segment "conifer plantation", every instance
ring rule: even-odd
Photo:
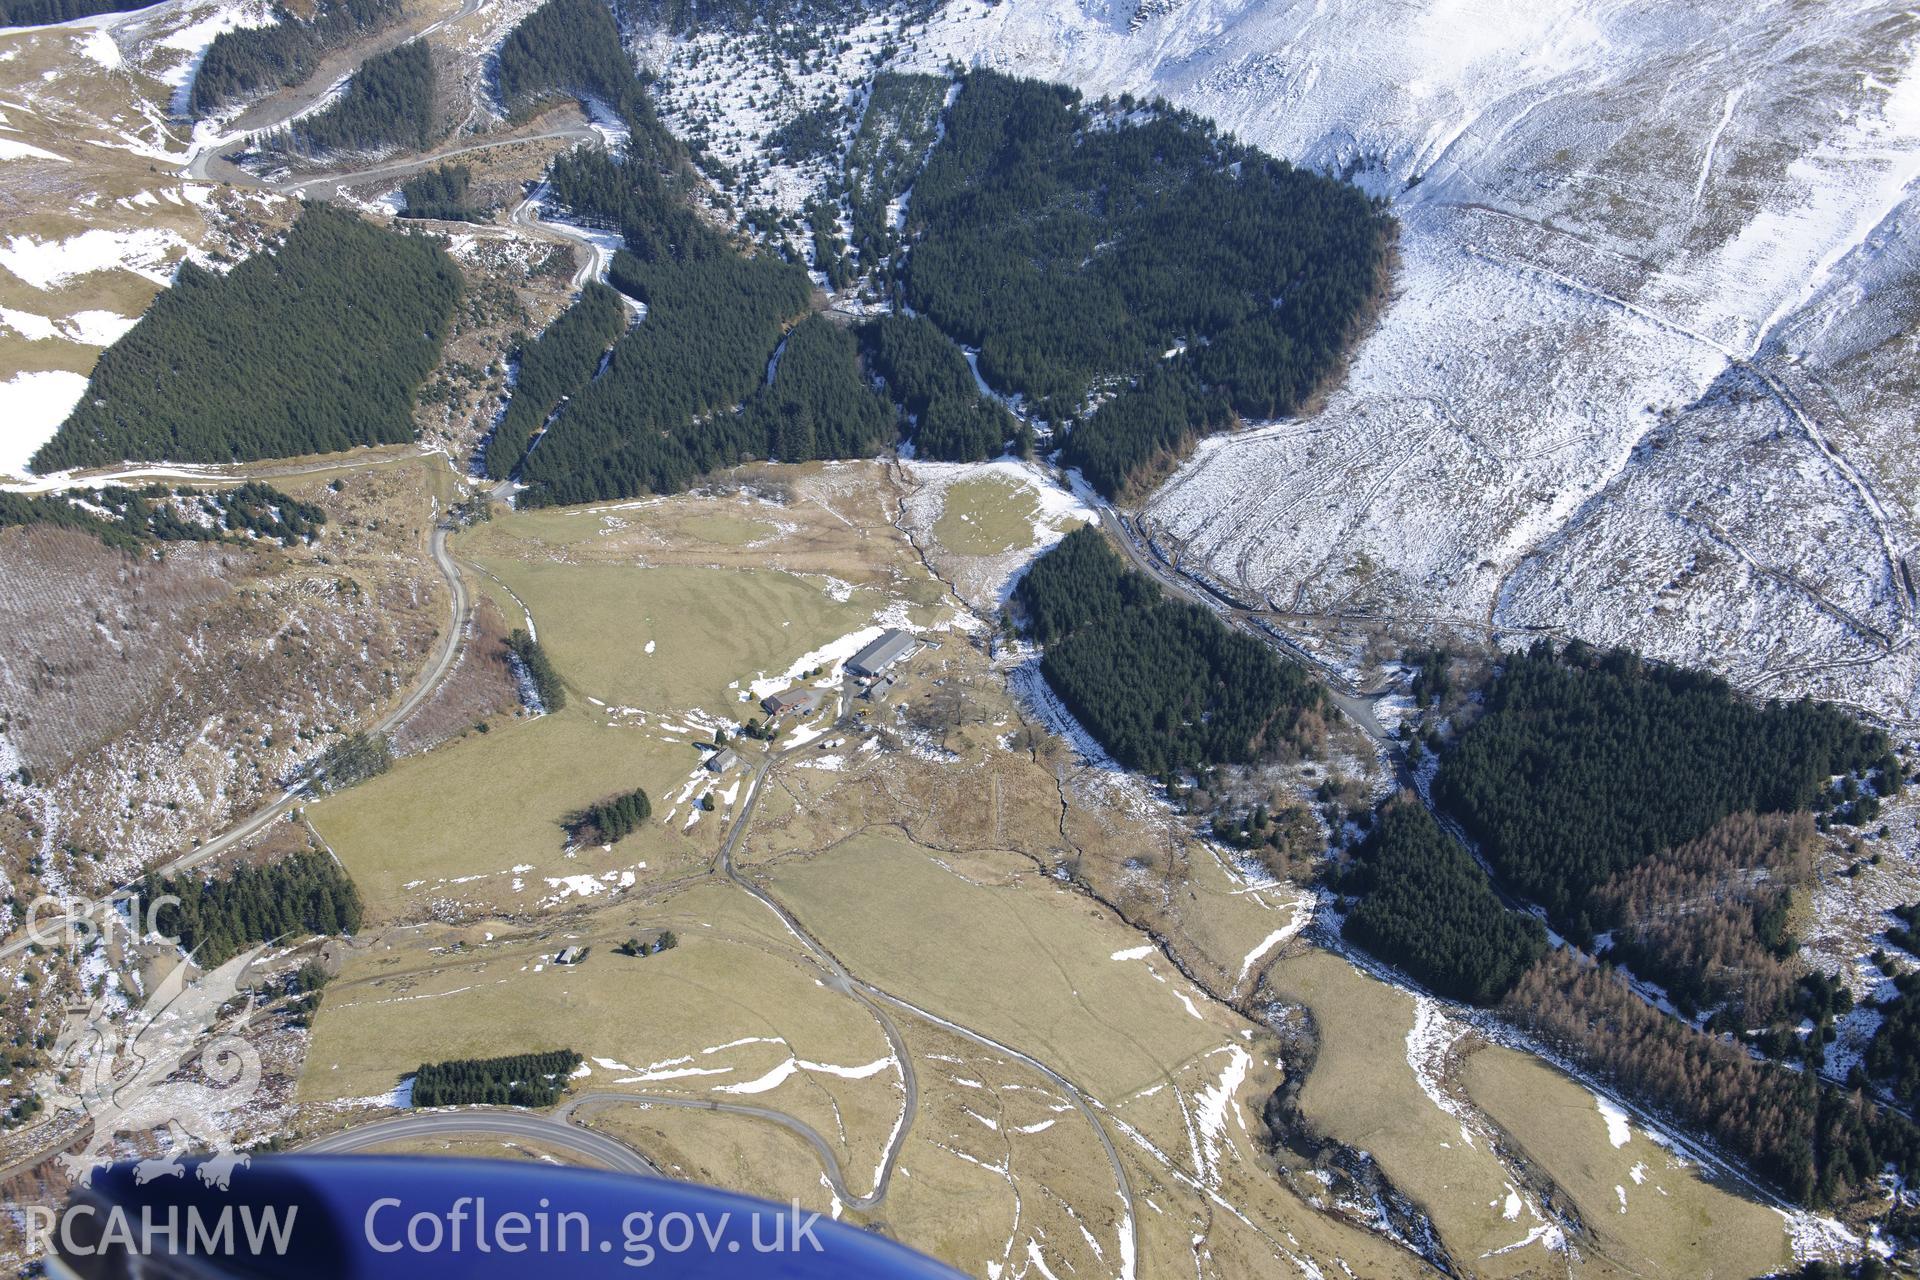
[[[627,311],[617,291],[597,282],[589,282],[578,299],[535,339],[523,346],[518,354],[514,391],[502,420],[485,446],[484,457],[487,473],[498,480],[510,477],[535,435],[564,401],[580,393],[597,371],[608,349],[626,329]]]
[[[1341,889],[1362,899],[1345,923],[1345,934],[1370,952],[1399,967],[1442,996],[1477,1004],[1491,1004],[1503,997],[1546,949],[1545,931],[1537,920],[1507,910],[1470,854],[1444,833],[1418,800],[1406,796],[1389,803],[1379,815]]]
[[[328,205],[310,204],[273,252],[257,253],[222,275],[183,262],[175,285],[157,296],[135,328],[103,353],[78,406],[32,462],[41,471],[133,460],[228,462],[316,453],[412,439],[415,393],[436,362],[463,284],[439,241],[386,230]]]
[[[572,1072],[582,1064],[582,1055],[571,1050],[558,1050],[542,1053],[513,1055],[487,1059],[462,1059],[421,1065],[414,1074],[411,1098],[415,1108],[461,1105],[507,1105],[527,1107],[542,1107],[554,1105]]]
[[[511,113],[523,113],[545,101],[563,97],[596,99],[609,108],[620,109],[635,81],[635,69],[627,57],[611,9],[601,0],[548,0],[511,31],[498,53],[496,82],[502,101]]]
[[[1271,417],[1293,412],[1333,370],[1380,286],[1392,224],[1385,211],[1353,186],[1298,169],[1227,138],[1199,118],[1158,105],[1087,104],[1065,87],[975,70],[946,114],[944,134],[915,181],[907,218],[906,298],[954,338],[980,350],[980,369],[992,386],[1023,395],[1043,419],[1074,423],[1066,459],[1109,495],[1232,415]],[[1086,412],[1096,393],[1113,393],[1102,408]]]
[[[857,342],[846,330],[815,314],[795,325],[770,362],[769,380],[747,400],[732,431],[743,456],[756,456],[787,462],[874,455],[896,439],[896,418],[892,406],[860,377]]]
[[[362,908],[357,890],[335,859],[323,850],[311,849],[265,865],[243,864],[219,878],[204,879],[193,872],[161,880],[149,875],[142,886],[141,901],[159,904],[155,924],[159,933],[176,938],[203,968],[214,967],[254,944],[294,940],[312,934],[327,936],[352,933],[361,926]],[[159,902],[166,894],[180,899],[177,905]]]
[[[354,39],[389,27],[401,17],[401,0],[324,0],[306,16],[284,5],[275,5],[273,24],[224,30],[213,39],[194,74],[189,106],[194,118],[203,118],[225,107],[303,81],[316,71],[323,57]]]
[[[486,212],[470,202],[471,169],[463,165],[445,164],[410,177],[401,184],[402,217],[456,221],[483,221]]]
[[[663,170],[636,153],[621,161],[583,150],[556,162],[550,179],[556,196],[584,220],[620,227],[626,246],[615,258],[609,281],[647,306],[647,316],[614,345],[606,370],[567,406],[521,465],[524,505],[560,504],[683,490],[703,473],[747,459],[772,457],[770,430],[783,418],[778,405],[748,414],[739,407],[765,384],[770,360],[787,327],[806,310],[811,287],[803,269],[767,254],[744,256],[724,236],[702,223],[678,185],[678,167]],[[810,338],[803,343],[800,367],[805,376],[836,347],[852,362],[849,347]],[[797,441],[807,434],[797,423],[790,435]],[[867,438],[856,422],[851,438]]]
[[[914,422],[911,435],[916,457],[949,461],[978,461],[1001,453],[1009,441],[1021,436],[1023,427],[1002,405],[981,393],[961,350],[926,317],[888,314],[865,324],[860,335],[871,368],[885,380],[889,393]]]
[[[1809,701],[1756,705],[1740,697],[1719,676],[1649,664],[1624,649],[1603,653],[1575,643],[1561,654],[1544,642],[1508,658],[1504,673],[1486,690],[1486,711],[1445,758],[1435,784],[1435,798],[1478,841],[1493,869],[1509,887],[1545,907],[1556,924],[1582,940],[1601,927],[1592,895],[1601,883],[1665,849],[1696,839],[1736,812],[1787,813],[1814,808],[1836,775],[1870,776],[1870,788],[1897,788],[1900,774],[1884,733],[1862,726],[1838,707]]]
[[[104,13],[127,12],[148,7],[157,0],[0,0],[0,27],[21,26],[35,26],[63,22]]]
[[[296,153],[307,155],[324,152],[380,150],[397,147],[423,151],[433,141],[435,78],[430,50],[425,40],[416,39],[365,60],[354,72],[339,100],[317,113],[297,121],[287,134],[287,146]]]
[[[1069,710],[1124,766],[1155,774],[1199,770],[1216,764],[1249,762],[1296,735],[1304,712],[1322,704],[1320,688],[1261,643],[1231,630],[1200,605],[1164,599],[1153,580],[1126,565],[1094,526],[1082,526],[1037,561],[1016,588],[1015,597],[1026,615],[1031,633],[1046,646],[1041,672]]]

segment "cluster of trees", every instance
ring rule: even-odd
[[[515,627],[510,633],[506,643],[511,657],[524,670],[541,709],[551,713],[563,709],[566,703],[565,687],[545,651],[536,638],[524,629]]]
[[[1895,993],[1877,1005],[1882,1019],[1860,1064],[1867,1076],[1887,1088],[1899,1104],[1911,1112],[1920,1107],[1920,972],[1911,972],[1894,977]]]
[[[617,291],[599,282],[589,282],[576,302],[534,340],[520,347],[513,393],[500,423],[485,446],[484,462],[488,475],[498,480],[510,477],[538,431],[566,399],[577,395],[593,377],[607,351],[627,328],[627,310]]]
[[[130,550],[137,548],[150,536],[148,521],[129,521],[124,513],[113,519],[104,518],[63,494],[33,496],[10,492],[0,492],[0,530],[10,527],[43,526],[74,528],[96,536],[109,546]]]
[[[293,498],[260,481],[249,481],[236,489],[215,495],[225,527],[234,532],[245,530],[258,537],[276,539],[289,546],[295,539],[311,542],[318,537],[320,528],[327,520],[325,511],[316,504]]]
[[[948,461],[975,461],[1001,454],[1009,440],[1022,439],[1030,452],[1030,433],[1000,403],[982,394],[963,353],[932,321],[921,315],[888,314],[861,326],[861,340],[871,368],[884,380],[890,393],[914,422],[913,439],[917,456]]]
[[[1295,410],[1333,369],[1381,285],[1392,225],[1383,207],[1349,185],[1298,169],[1233,142],[1199,119],[1161,107],[1133,110],[1130,102],[1087,110],[1070,89],[976,70],[947,114],[946,130],[913,183],[905,282],[908,300],[958,340],[980,349],[980,368],[991,384],[1025,395],[1043,418],[1078,422],[1068,443],[1068,458],[1110,494],[1172,449],[1234,414],[1269,417]],[[1092,416],[1079,420],[1094,392],[1119,391]],[[1128,402],[1142,391],[1152,399],[1142,407]]]
[[[564,824],[572,842],[583,844],[616,842],[635,830],[651,816],[652,809],[649,797],[643,789],[635,790],[598,801],[567,817]]]
[[[545,505],[679,491],[707,472],[751,457],[796,460],[872,452],[892,427],[883,407],[859,382],[852,341],[821,326],[798,326],[769,389],[768,364],[788,324],[805,312],[812,288],[803,268],[768,255],[745,256],[700,218],[685,194],[683,156],[667,153],[662,148],[632,149],[623,161],[585,150],[557,159],[549,176],[554,194],[585,222],[619,228],[626,244],[609,271],[613,286],[647,304],[648,316],[615,344],[603,372],[567,404],[520,466],[524,504]]]
[[[1033,634],[1046,646],[1041,672],[1072,714],[1125,766],[1157,774],[1197,771],[1216,764],[1249,762],[1294,734],[1304,713],[1324,698],[1318,686],[1259,642],[1231,630],[1203,606],[1165,599],[1152,581],[1126,565],[1094,526],[1082,526],[1036,562],[1014,592]]]
[[[1920,1172],[1920,1130],[1899,1114],[1874,1105],[1859,1093],[1823,1085],[1815,1075],[1754,1057],[1743,1045],[1702,1032],[1651,1007],[1610,967],[1585,963],[1566,950],[1553,951],[1529,971],[1507,998],[1505,1010],[1561,1052],[1693,1129],[1701,1131],[1790,1198],[1802,1204],[1832,1204],[1869,1188],[1888,1164],[1910,1179]]]
[[[887,446],[896,436],[897,419],[885,399],[860,376],[858,343],[849,332],[816,314],[805,318],[791,330],[770,363],[770,379],[744,403],[737,426],[741,455],[789,462],[869,456]]]
[[[1559,654],[1545,641],[1507,659],[1505,670],[1485,692],[1486,711],[1443,762],[1435,783],[1435,797],[1474,836],[1502,881],[1545,906],[1558,926],[1583,943],[1600,927],[1594,893],[1602,883],[1662,850],[1702,836],[1731,814],[1808,810],[1836,776],[1877,771],[1876,785],[1897,786],[1900,773],[1884,733],[1862,726],[1837,707],[1805,701],[1754,706],[1714,675],[1649,665],[1627,650],[1600,653],[1575,641]]]
[[[831,200],[818,196],[809,199],[802,208],[809,226],[814,267],[825,276],[829,289],[837,292],[849,286],[857,277],[857,272],[841,230],[838,209]]]
[[[1886,936],[1892,944],[1920,956],[1920,903],[1897,906],[1891,912],[1900,923],[1886,929]]]
[[[401,217],[455,221],[481,221],[488,211],[470,202],[472,171],[467,165],[444,164],[407,178],[401,185],[403,207]]]
[[[686,34],[698,31],[745,31],[759,24],[773,30],[795,25],[805,28],[838,27],[888,7],[882,0],[617,0],[622,18],[632,24],[675,34]]]
[[[514,1055],[485,1059],[461,1059],[438,1063],[423,1063],[414,1074],[411,1098],[415,1108],[478,1104],[546,1107],[556,1103],[570,1076],[584,1061],[580,1054],[570,1049]]]
[[[189,107],[195,118],[202,118],[232,103],[306,80],[328,53],[361,36],[381,30],[399,20],[402,10],[400,0],[322,0],[310,18],[303,18],[283,4],[275,5],[275,22],[261,27],[243,27],[219,33],[207,48],[193,79]]]
[[[135,459],[224,462],[323,452],[412,439],[414,395],[437,361],[461,289],[461,277],[439,241],[386,230],[323,203],[309,204],[273,252],[259,252],[222,275],[183,262],[173,287],[160,293],[133,329],[102,354],[80,403],[32,462],[41,471]]]
[[[690,198],[691,170],[682,147],[655,119],[650,128],[637,129],[624,160],[593,148],[580,148],[556,158],[547,176],[554,198],[584,224],[620,231],[628,256],[642,263],[695,262],[735,255],[731,242],[699,216]],[[649,95],[638,89],[634,100],[651,105]]]
[[[768,133],[765,142],[766,148],[786,163],[796,165],[833,156],[841,144],[846,111],[836,102],[828,100],[802,110],[790,120]]]
[[[649,943],[643,942],[636,936],[631,936],[617,948],[618,953],[631,957],[647,957],[677,947],[678,941],[677,936],[672,930],[664,930]]]
[[[148,7],[157,0],[0,0],[0,27],[45,25],[108,12],[128,12]]]
[[[864,266],[872,267],[890,257],[900,246],[899,230],[890,214],[891,204],[911,186],[935,140],[951,82],[945,76],[884,72],[874,76],[866,108],[848,152],[845,176],[846,195],[851,217],[854,245]]]
[[[805,309],[810,286],[803,270],[768,256],[744,257],[729,250],[709,256],[647,260],[625,251],[616,256],[610,276],[617,287],[648,304],[648,316],[614,346],[605,372],[567,406],[522,465],[523,504],[560,504],[681,491],[707,472],[765,452],[765,442],[734,409],[764,384],[767,364],[787,322]]]
[[[393,760],[391,742],[383,732],[356,731],[329,746],[319,758],[315,767],[321,788],[327,791],[342,790],[385,773],[391,768]]]
[[[1361,901],[1345,921],[1344,935],[1446,997],[1483,1005],[1497,1003],[1541,956],[1547,947],[1544,928],[1537,919],[1509,910],[1496,895],[1483,869],[1464,848],[1442,831],[1425,807],[1408,795],[1387,804],[1340,883],[1341,892],[1358,895]]]
[[[322,1001],[324,988],[331,980],[331,974],[317,961],[309,960],[302,963],[286,980],[284,994],[287,998],[286,1010],[288,1024],[295,1027],[309,1027]]]
[[[327,516],[322,508],[284,494],[261,482],[251,481],[233,490],[204,492],[155,484],[136,490],[116,485],[87,492],[84,505],[76,496],[67,494],[29,495],[0,492],[0,527],[42,525],[76,528],[95,535],[108,545],[131,551],[146,542],[238,540],[243,533],[288,545],[316,540]],[[198,509],[206,521],[185,518],[176,508],[176,503]]]
[[[625,52],[611,8],[600,0],[548,0],[513,29],[497,53],[496,85],[507,111],[517,114],[554,97],[594,98],[616,111],[621,109],[637,76]]]
[[[1702,1008],[1718,1009],[1717,1022],[1735,1030],[1767,1026],[1787,1012],[1797,982],[1787,962],[1795,947],[1786,926],[1793,889],[1811,883],[1816,832],[1808,814],[1758,816],[1745,812],[1725,819],[1701,837],[1658,852],[1601,885],[1594,895],[1594,910],[1613,932],[1610,959],[1663,986],[1678,1009],[1689,1017]]]
[[[154,922],[159,933],[176,939],[204,967],[216,966],[251,945],[311,934],[326,935],[349,934],[361,927],[362,905],[355,887],[337,861],[323,850],[310,849],[270,864],[240,864],[223,878],[204,879],[191,874],[159,880],[150,874],[144,881],[141,900],[158,904]],[[179,899],[178,904],[159,902],[167,894]]]
[[[1402,664],[1414,668],[1415,673],[1410,683],[1409,691],[1416,708],[1424,710],[1439,702],[1444,702],[1453,691],[1453,683],[1449,665],[1450,654],[1443,648],[1412,649],[1402,656]]]
[[[287,133],[288,148],[302,154],[349,150],[372,150],[398,147],[422,151],[431,143],[435,128],[435,74],[428,42],[417,38],[366,60],[355,70],[342,96],[328,107],[295,123]]]
[[[1195,438],[1231,426],[1233,414],[1224,391],[1206,386],[1198,373],[1183,361],[1150,367],[1123,392],[1106,401],[1068,435],[1063,459],[1109,496],[1142,489],[1167,469]]]

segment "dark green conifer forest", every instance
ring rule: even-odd
[[[263,865],[243,864],[221,877],[204,879],[193,872],[161,880],[149,875],[142,886],[141,901],[159,905],[154,921],[160,934],[176,938],[203,968],[216,966],[252,945],[307,936],[349,934],[360,928],[362,908],[358,893],[339,863],[327,851],[314,849]],[[167,894],[179,899],[178,905],[158,901]]]
[[[134,329],[102,354],[79,405],[32,461],[38,471],[108,464],[124,459],[223,462],[298,455],[412,440],[415,393],[435,364],[463,284],[439,240],[391,232],[327,205],[309,205],[280,243],[220,275],[184,262],[174,286],[158,295]]]
[[[583,1063],[581,1055],[569,1049],[542,1053],[522,1054],[486,1059],[463,1059],[421,1065],[414,1075],[411,1100],[415,1107],[466,1105],[506,1105],[543,1108],[555,1104],[573,1071]]]
[[[296,153],[310,155],[321,152],[371,150],[399,147],[423,151],[434,139],[435,74],[427,41],[416,39],[365,60],[354,72],[341,97],[326,108],[295,123],[287,133],[287,146]]]
[[[189,108],[196,118],[206,117],[227,105],[303,81],[317,70],[323,57],[354,39],[389,27],[401,17],[401,0],[323,0],[311,17],[302,17],[283,5],[276,5],[274,23],[259,27],[242,27],[222,32],[213,39],[194,74]]]
[[[557,97],[592,98],[620,111],[635,81],[635,68],[626,55],[611,8],[600,0],[548,0],[511,31],[498,52],[496,82],[501,99],[510,112],[519,113]]]
[[[158,0],[0,0],[0,27],[35,26],[64,22],[103,13],[128,12],[149,7]]]
[[[1202,606],[1166,599],[1152,580],[1126,565],[1094,526],[1077,529],[1033,565],[1014,592],[1034,636],[1046,646],[1041,672],[1068,709],[1122,765],[1159,775],[1228,763],[1248,763],[1293,737],[1303,711],[1320,706],[1323,696],[1317,685],[1258,641],[1233,631]]]
[[[577,395],[590,381],[607,351],[626,329],[627,310],[617,291],[596,282],[589,282],[578,300],[519,352],[513,393],[499,426],[488,440],[484,456],[487,474],[501,480],[511,475],[537,432],[566,398]]]
[[[951,461],[974,461],[996,456],[1021,433],[1021,425],[1002,405],[981,393],[962,351],[926,317],[889,314],[869,322],[861,328],[862,343],[872,369],[884,379],[891,395],[913,419],[912,440],[918,457]]]
[[[1546,950],[1545,930],[1537,920],[1508,910],[1495,894],[1484,872],[1465,849],[1443,832],[1419,801],[1408,798],[1389,803],[1380,813],[1341,889],[1362,898],[1343,926],[1345,935],[1382,959],[1401,968],[1440,995],[1477,1004],[1496,1003]]]
[[[483,221],[487,210],[476,207],[470,200],[472,170],[464,165],[444,164],[409,177],[401,185],[402,217],[456,221]]]
[[[1731,814],[1788,812],[1815,807],[1834,775],[1873,773],[1873,786],[1896,787],[1899,776],[1886,737],[1833,706],[1806,701],[1757,705],[1742,699],[1718,676],[1646,663],[1624,649],[1601,653],[1576,643],[1561,654],[1545,641],[1509,658],[1503,674],[1486,691],[1485,713],[1441,763],[1434,797],[1477,840],[1494,870],[1511,888],[1546,907],[1557,924],[1582,939],[1599,927],[1590,897],[1603,882],[1659,851],[1699,837]]]
[[[997,388],[1023,395],[1043,418],[1074,423],[1066,459],[1109,495],[1231,414],[1268,417],[1292,412],[1333,371],[1380,287],[1392,225],[1385,211],[1353,186],[1298,169],[1224,137],[1202,120],[1164,107],[1087,106],[1067,88],[975,70],[946,114],[944,134],[915,180],[907,217],[906,299],[958,341],[980,350],[981,373]],[[1150,410],[1128,407],[1132,392],[1144,385],[1154,401]],[[1096,393],[1113,393],[1103,408],[1085,412]]]

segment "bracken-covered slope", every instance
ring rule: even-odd
[[[1910,453],[1914,180],[1920,173],[1920,24],[1897,3],[1677,7],[1645,0],[1423,0],[1387,6],[1356,0],[1016,0],[951,6],[920,52],[1068,80],[1091,92],[1161,93],[1277,154],[1344,173],[1392,200],[1403,227],[1394,300],[1356,357],[1347,383],[1318,414],[1209,443],[1149,504],[1150,524],[1216,579],[1307,612],[1361,604],[1511,636],[1530,629],[1574,634],[1716,669],[1758,693],[1813,692],[1900,717],[1915,715],[1914,595],[1905,563],[1915,540],[1915,475]]]

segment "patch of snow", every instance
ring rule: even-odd
[[[70,163],[69,158],[17,140],[0,138],[0,161],[28,159]]]
[[[0,385],[0,460],[0,471],[21,476],[28,475],[28,462],[41,445],[48,441],[79,401],[87,386],[87,376],[62,370],[20,372]]]
[[[1608,1138],[1612,1146],[1617,1149],[1625,1146],[1631,1138],[1631,1132],[1628,1114],[1617,1103],[1602,1095],[1593,1093],[1597,1107],[1606,1124]]]

